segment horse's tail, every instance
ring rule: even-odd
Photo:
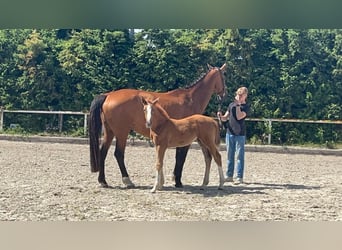
[[[89,125],[88,123],[89,131],[89,136],[90,154],[91,172],[95,172],[99,171],[100,155],[99,140],[101,132],[102,127],[101,118],[101,114],[102,106],[107,96],[103,95],[98,95],[92,102],[90,108]]]

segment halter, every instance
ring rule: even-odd
[[[219,71],[221,80],[223,85],[223,94],[222,98],[220,95],[219,97],[219,94],[216,95],[218,100],[220,101],[220,106],[223,100],[226,95],[226,88],[225,81],[223,77],[221,69],[218,67],[215,68]]]

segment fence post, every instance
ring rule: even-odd
[[[85,112],[84,117],[84,136],[86,136],[87,132],[87,115]]]
[[[58,115],[59,119],[59,133],[63,132],[62,131],[63,121],[63,114],[60,114]]]
[[[272,126],[272,120],[270,119],[268,119],[269,130],[268,139],[268,144],[270,145],[271,144],[271,140]]]
[[[0,106],[0,131],[3,131],[3,127],[4,115],[4,110],[2,106]]]

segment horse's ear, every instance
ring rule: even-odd
[[[157,98],[151,102],[153,103],[151,104],[154,104],[159,101],[159,97]]]
[[[221,71],[224,71],[226,68],[226,63],[224,63],[220,68]]]
[[[208,63],[207,64],[208,70],[212,70],[210,69],[215,68]]]
[[[143,105],[147,105],[147,103],[146,99],[142,96],[140,96],[141,101]]]

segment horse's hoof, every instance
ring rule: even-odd
[[[135,186],[133,182],[132,183],[129,177],[124,177],[123,176],[122,181],[126,186],[128,188],[134,188]]]
[[[183,187],[182,183],[176,183],[175,186],[177,188],[183,188]]]

